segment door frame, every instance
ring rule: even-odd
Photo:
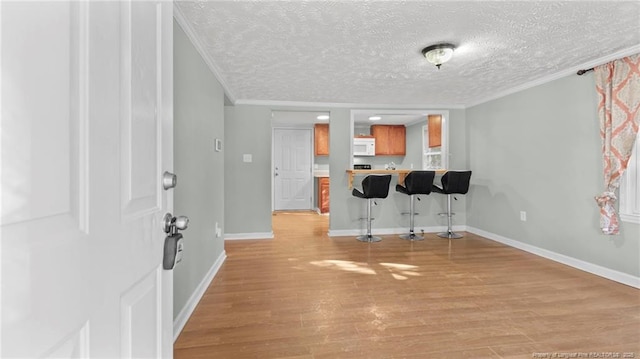
[[[274,172],[275,160],[276,130],[309,130],[311,134],[310,139],[310,143],[309,158],[311,165],[310,171],[312,188],[310,190],[311,194],[310,207],[312,207],[316,199],[314,188],[313,163],[314,163],[313,158],[314,154],[313,151],[314,145],[313,124],[302,124],[300,125],[272,125],[271,136],[271,160],[270,169],[271,191],[271,211],[275,212],[275,187]],[[312,211],[312,208],[308,209]]]

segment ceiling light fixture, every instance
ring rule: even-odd
[[[371,121],[377,121],[382,119],[382,117],[380,116],[370,116],[368,119]]]
[[[455,47],[455,45],[448,43],[441,43],[433,45],[424,48],[422,51],[423,56],[431,63],[435,65],[439,69],[442,64],[448,61],[452,58]]]
[[[328,120],[330,118],[329,115],[318,115],[317,118],[319,120]]]

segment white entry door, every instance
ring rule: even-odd
[[[161,217],[172,208],[171,192],[161,188],[161,173],[172,168],[172,2],[150,1],[133,2],[45,1],[39,2],[1,1],[0,6],[1,62],[0,252],[1,300],[0,358],[172,358],[172,272],[161,269],[164,242]]]
[[[311,159],[312,155],[311,150],[311,129],[274,129],[274,210],[303,210],[312,208],[312,176]]]

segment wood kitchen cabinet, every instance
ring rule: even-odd
[[[375,146],[375,155],[400,156],[404,156],[406,153],[406,129],[404,125],[371,125],[371,133],[374,137],[376,141]]]
[[[316,156],[329,156],[329,124],[315,124],[314,129],[314,152]]]
[[[442,144],[441,138],[442,119],[442,115],[428,115],[428,143],[430,148],[435,147],[440,147]]]
[[[329,213],[329,177],[320,177],[318,180],[318,206],[321,213]]]

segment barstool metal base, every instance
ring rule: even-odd
[[[400,238],[406,240],[415,241],[424,240],[423,236],[415,234],[414,229],[414,215],[419,214],[415,212],[415,201],[416,195],[411,193],[410,198],[410,212],[403,212],[402,214],[410,214],[410,224],[409,233],[399,235]]]
[[[377,242],[381,241],[382,238],[377,236],[369,235],[364,234],[366,235],[361,235],[356,238],[358,241],[365,242]]]
[[[401,234],[399,237],[402,239],[413,241],[425,240],[424,239],[424,237],[420,235],[413,233],[409,233],[405,234]]]
[[[446,232],[441,232],[436,235],[442,238],[456,239],[464,237],[463,236],[463,235],[450,231]]]
[[[443,215],[447,216],[447,231],[445,232],[438,233],[437,235],[442,238],[456,239],[464,237],[463,236],[463,235],[453,232],[452,227],[452,216],[456,214],[451,211],[451,194],[447,194],[447,212],[445,213],[439,213],[439,215]]]

